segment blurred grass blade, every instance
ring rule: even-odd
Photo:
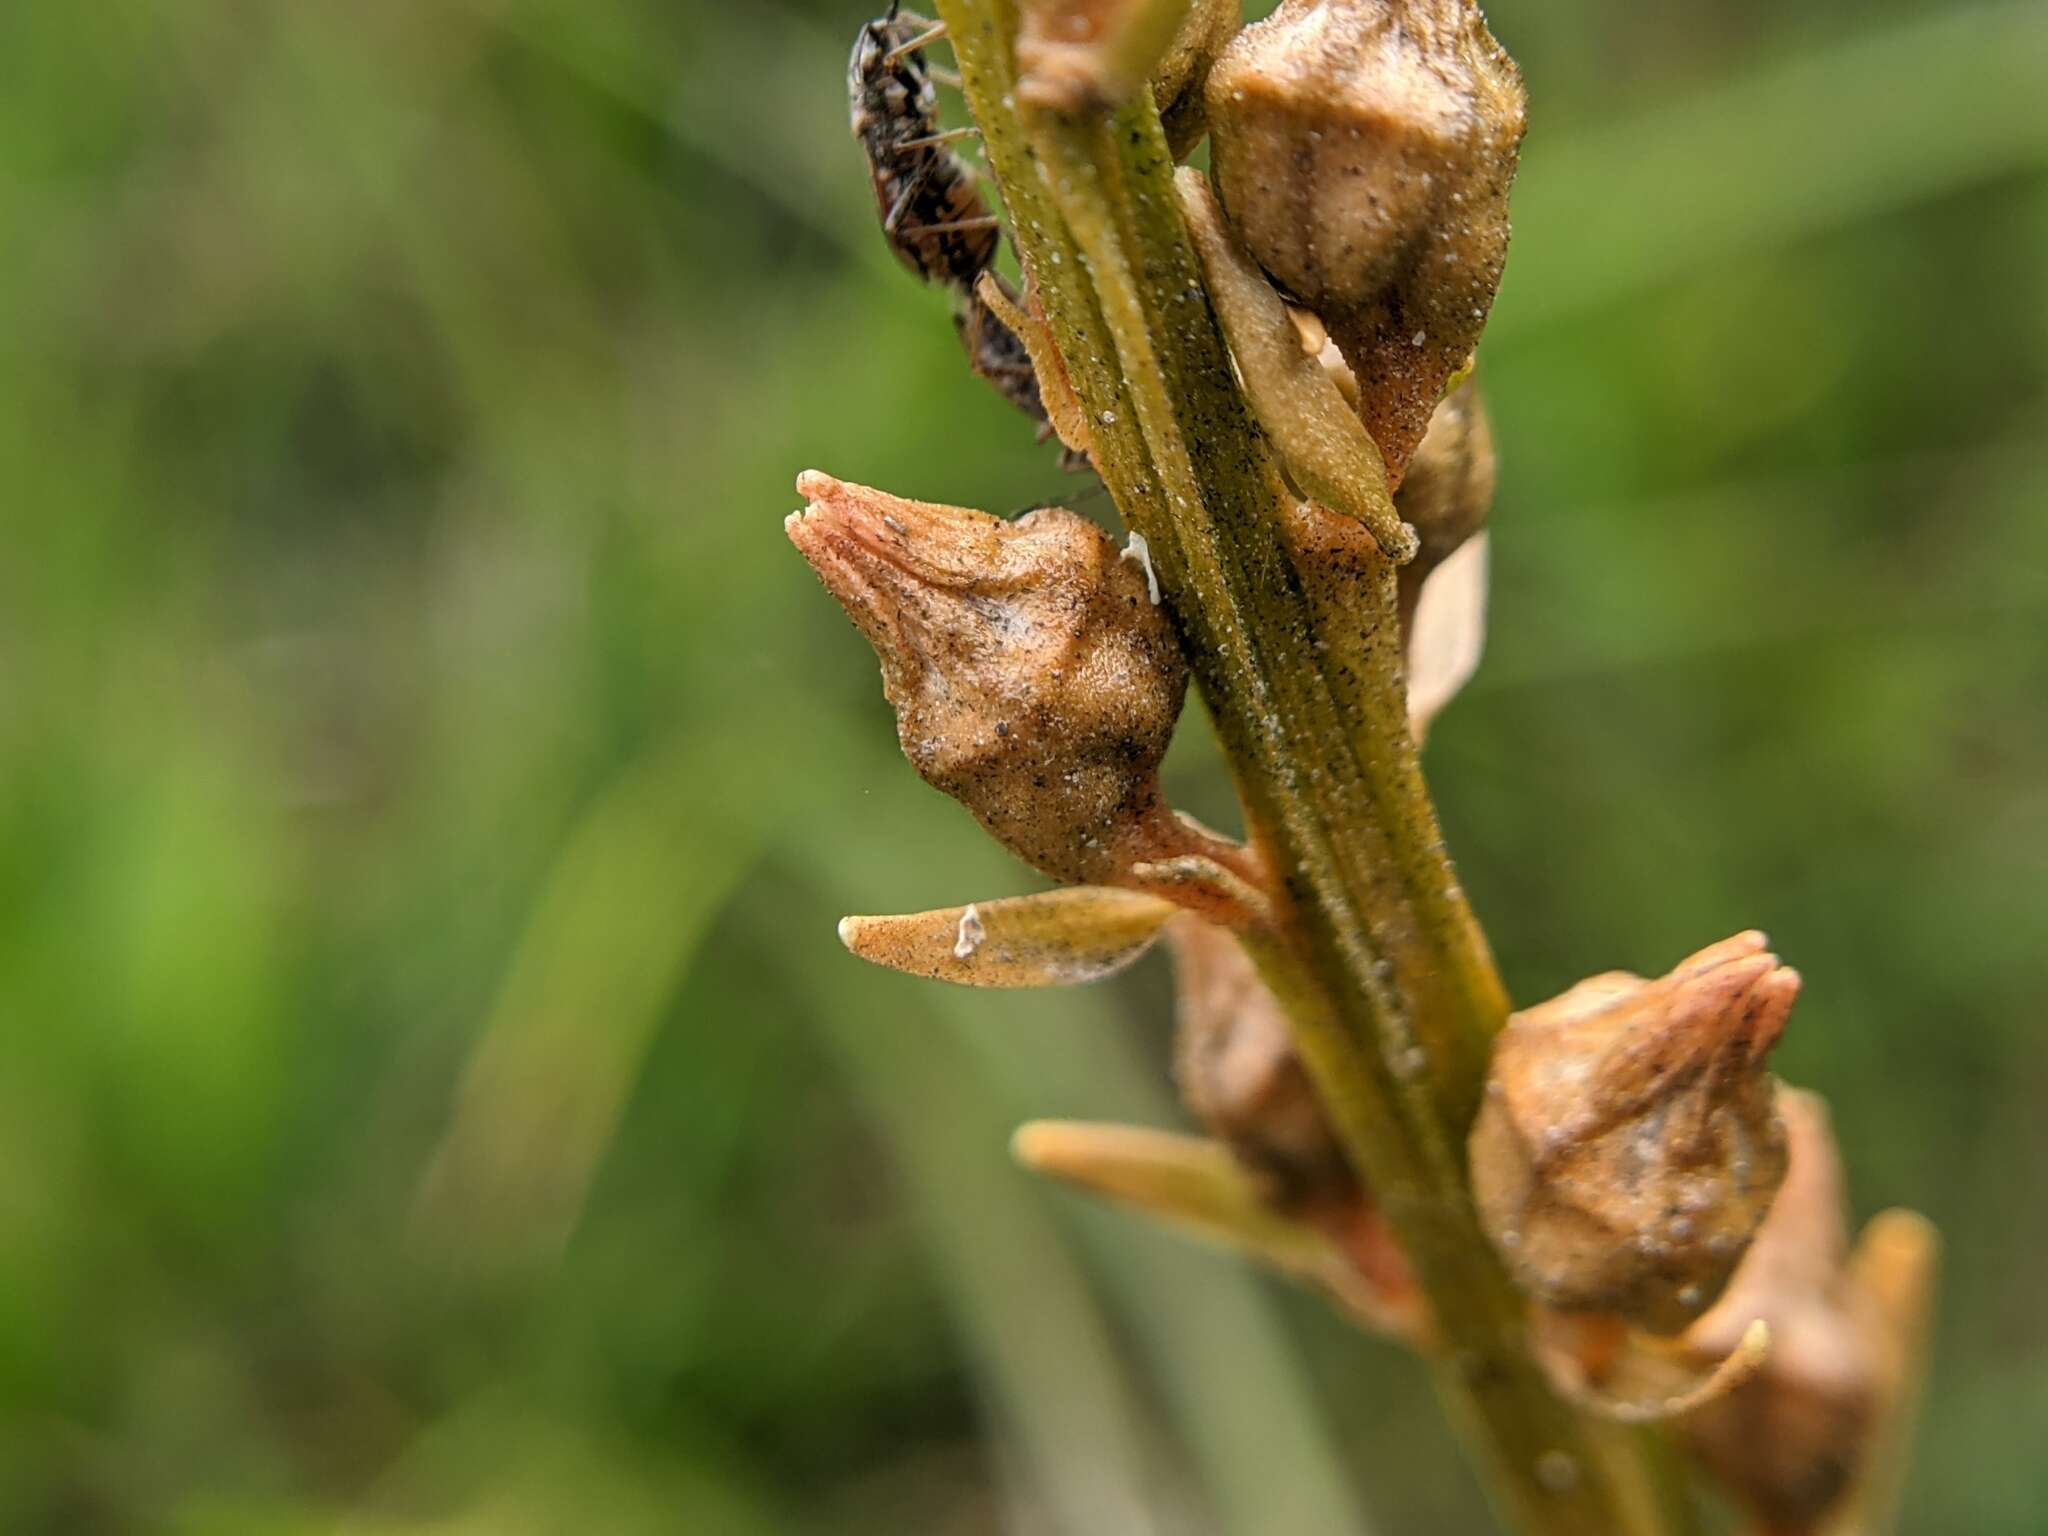
[[[1147,1536],[1162,1532],[1144,1456],[1144,1413],[1109,1322],[1043,1202],[1021,1185],[1001,1153],[1002,1112],[947,1030],[863,991],[888,979],[865,971],[853,987],[806,965],[802,977],[812,990],[810,1012],[829,1032],[839,1059],[880,1127],[911,1194],[928,1249],[942,1271],[967,1348],[1000,1409],[995,1427],[1014,1434],[1032,1502],[1042,1501],[1065,1536],[1110,1531]]]
[[[2042,82],[2048,79],[2048,8],[2036,0],[1948,8],[1911,21],[1856,31],[1829,47],[1765,65],[1752,74],[1678,104],[1555,141],[1532,133],[1517,190],[1516,227],[1533,233],[1517,243],[1489,334],[1493,346],[1671,279],[1999,177],[2048,169],[2048,111],[2042,108]]]
[[[574,1228],[662,1012],[698,943],[744,865],[750,844],[744,819],[711,814],[703,793],[707,772],[690,743],[648,753],[626,768],[577,825],[549,877],[464,1074],[451,1123],[427,1169],[415,1205],[415,1231],[422,1246],[486,1273],[551,1261]]]

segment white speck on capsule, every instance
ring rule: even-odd
[[[1141,533],[1133,531],[1129,534],[1127,544],[1120,554],[1119,559],[1137,562],[1142,568],[1146,581],[1149,600],[1154,607],[1161,601],[1161,591],[1151,560],[1148,541]]]

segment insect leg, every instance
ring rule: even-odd
[[[892,238],[897,234],[900,220],[914,198],[927,181],[936,162],[932,157],[922,157],[915,174],[904,185],[883,221],[884,234]]]
[[[926,30],[900,43],[886,54],[883,61],[885,65],[892,66],[905,55],[918,52],[930,43],[942,39],[946,34],[946,25],[942,22],[926,24]],[[906,14],[903,18],[915,24],[924,23],[924,18],[912,18]]]
[[[914,233],[923,234],[986,229],[1000,226],[1000,219],[992,214],[967,218],[933,222],[916,226]]]
[[[913,149],[941,145],[972,137],[979,137],[981,130],[973,126],[964,126],[902,141],[895,147],[902,149]]]

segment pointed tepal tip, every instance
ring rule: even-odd
[[[813,469],[807,469],[799,473],[795,484],[796,492],[808,502],[814,502],[825,499],[841,489],[844,483],[824,472]]]
[[[1746,1010],[1750,1040],[1750,1056],[1753,1061],[1762,1059],[1777,1043],[1782,1036],[1792,1008],[1801,990],[1802,978],[1797,969],[1781,964],[1774,964],[1773,968],[1751,985]]]
[[[1019,1165],[1031,1171],[1045,1171],[1052,1160],[1061,1139],[1059,1122],[1036,1120],[1021,1123],[1012,1134],[1009,1147],[1011,1158]]]

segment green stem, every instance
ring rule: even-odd
[[[1433,1360],[1438,1387],[1481,1464],[1504,1519],[1541,1536],[1673,1536],[1689,1523],[1645,1436],[1587,1420],[1553,1394],[1527,1347],[1524,1309],[1479,1228],[1466,1187],[1463,1143],[1483,1082],[1487,1043],[1507,1015],[1505,991],[1450,867],[1404,722],[1392,579],[1373,585],[1379,607],[1360,636],[1323,623],[1278,535],[1277,472],[1236,388],[1174,197],[1171,158],[1148,94],[1111,116],[1019,118],[1016,106],[1012,0],[939,0],[1019,247],[1090,420],[1095,462],[1128,525],[1142,534],[1242,790],[1253,833],[1278,871],[1276,930],[1252,949],[1290,1015],[1303,1053],[1341,1138],[1401,1238],[1429,1300],[1441,1345]]]

